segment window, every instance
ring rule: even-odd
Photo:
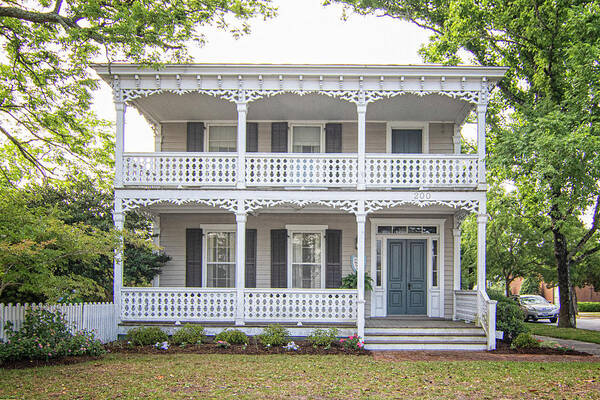
[[[321,275],[323,266],[322,261],[322,232],[303,232],[301,233],[292,233],[292,288],[320,288],[322,285]]]
[[[438,277],[439,273],[438,268],[439,270],[438,263],[438,240],[432,240],[432,286],[434,287],[438,287],[439,285],[439,279]]]
[[[321,126],[292,126],[292,153],[317,153],[321,152],[322,132]]]
[[[234,287],[235,279],[235,232],[207,232],[207,287]]]
[[[208,152],[236,152],[237,132],[237,126],[209,126],[208,143]]]
[[[381,239],[377,239],[376,244],[376,286],[381,288],[382,284],[382,241]]]
[[[377,233],[380,234],[426,234],[437,234],[437,226],[385,226],[377,226]]]

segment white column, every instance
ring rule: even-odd
[[[365,236],[365,231],[366,213],[362,213],[358,212],[356,216],[357,224],[357,256],[358,260],[357,277],[358,306],[357,315],[357,324],[358,336],[364,339],[365,315]]]
[[[244,299],[245,277],[245,252],[246,228],[247,214],[239,212],[236,215],[236,270],[235,274],[237,299],[237,306],[235,322],[236,325],[244,325]]]
[[[126,104],[121,101],[115,102],[116,114],[115,159],[115,172],[114,187],[122,187],[123,183],[123,163],[124,141],[125,116],[126,108]]]
[[[486,228],[488,217],[485,211],[485,206],[482,213],[482,210],[480,206],[480,213],[477,217],[478,231],[477,238],[478,242],[477,249],[477,286],[479,290],[485,290],[486,276]]]
[[[461,290],[461,229],[456,227],[453,231],[454,245],[453,250],[454,250],[453,254],[454,262],[454,290]]]
[[[153,242],[157,247],[160,246],[160,215],[155,215],[152,219],[152,228]],[[159,287],[160,285],[160,274],[157,274],[152,280],[152,286],[155,287]]]
[[[454,127],[454,137],[453,135],[454,152],[456,154],[461,154],[461,126],[455,122]]]
[[[478,181],[480,185],[486,185],[486,174],[485,176],[486,168],[485,160],[486,152],[486,117],[487,103],[481,103],[477,105],[477,146],[479,163],[478,172]]]
[[[357,106],[358,139],[358,177],[357,190],[365,190],[365,178],[366,156],[366,115],[367,103],[358,103]]]
[[[238,157],[237,180],[237,189],[243,189],[246,187],[245,178],[245,168],[246,146],[246,120],[248,107],[246,102],[238,102],[237,105],[238,118],[237,129],[237,149]]]
[[[117,311],[117,320],[120,320],[121,302],[121,290],[123,286],[123,278],[124,274],[123,267],[124,243],[122,232],[124,228],[124,214],[122,208],[122,200],[115,197],[115,205],[114,207],[113,218],[115,229],[120,232],[120,241],[118,245],[115,249],[113,280],[113,301]]]

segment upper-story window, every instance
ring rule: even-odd
[[[236,152],[237,134],[237,126],[233,125],[234,126],[210,125],[208,131],[208,152]]]
[[[313,126],[297,125],[292,127],[291,151],[294,153],[318,153],[323,152],[323,127],[318,125]]]

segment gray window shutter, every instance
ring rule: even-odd
[[[327,123],[325,127],[326,138],[325,143],[325,153],[342,153],[342,123]]]
[[[278,230],[271,230],[271,288],[287,288],[287,229],[280,229]]]
[[[204,122],[187,122],[187,152],[203,152],[204,140]]]
[[[271,139],[271,152],[275,152],[284,153],[288,151],[288,126],[287,122],[272,122]]]
[[[257,248],[257,229],[246,229],[245,258],[245,288],[256,288],[256,270]]]
[[[246,128],[246,152],[258,152],[258,123],[252,122],[248,122]]]
[[[413,129],[392,129],[392,153],[422,153],[422,131]]]
[[[186,287],[202,287],[202,229],[186,229]]]
[[[342,230],[326,230],[325,236],[326,248],[326,288],[340,288],[342,279]]]

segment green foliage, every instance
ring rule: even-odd
[[[29,310],[26,315],[21,329],[17,331],[12,331],[12,323],[5,328],[7,336],[7,343],[0,343],[0,358],[1,362],[24,360],[47,360],[61,358],[67,356],[79,356],[84,355],[97,356],[105,353],[103,345],[95,339],[93,333],[84,331],[71,334],[68,326],[61,313],[44,310]]]
[[[577,304],[579,312],[600,312],[600,302],[578,302]]]
[[[516,349],[524,349],[535,348],[540,347],[540,343],[528,332],[523,332],[516,336],[516,337],[511,344],[511,348]]]
[[[357,277],[357,271],[353,271],[353,272],[347,275],[342,278],[342,283],[341,288],[348,289],[356,289],[358,280]],[[365,272],[364,283],[366,292],[373,290],[373,279],[369,275],[369,274]]]
[[[171,336],[170,341],[171,343],[176,345],[193,344],[200,344],[204,341],[205,337],[205,332],[203,327],[199,325],[186,324],[182,327],[176,330],[174,334]]]
[[[178,62],[189,60],[188,49],[204,44],[204,31],[211,25],[237,36],[249,32],[248,20],[257,15],[267,18],[275,14],[268,0],[208,0],[200,2],[189,0],[92,2],[80,0],[50,2],[45,0],[31,1],[15,0],[0,8],[0,37],[3,44],[0,66],[0,137],[0,158],[9,161],[0,165],[0,185],[48,175],[56,177],[88,175],[109,182],[112,165],[113,137],[107,122],[101,121],[91,112],[92,94],[99,84],[91,72],[90,63],[124,61],[143,63]]]
[[[504,332],[504,341],[511,343],[518,335],[529,331],[529,330],[524,322],[525,315],[516,302],[502,295],[495,293],[488,293],[490,299],[497,301],[496,316],[496,330]]]
[[[284,327],[278,324],[271,324],[264,328],[262,333],[258,337],[261,344],[266,347],[281,346],[285,345],[288,341],[289,331]]]
[[[243,332],[239,330],[235,329],[226,329],[221,332],[215,336],[214,341],[224,341],[230,344],[244,344],[244,345],[249,343],[249,339],[247,335]]]
[[[340,331],[336,328],[332,328],[326,329],[322,328],[318,328],[313,330],[307,339],[313,346],[317,347],[321,347],[330,348],[333,344],[337,342],[337,337]]]
[[[344,338],[340,339],[340,344],[347,349],[352,350],[363,350],[364,348],[364,341],[357,335],[353,335],[346,338]]]
[[[159,342],[164,342],[168,341],[168,336],[163,330],[158,327],[146,326],[136,327],[128,331],[125,339],[133,345],[136,346],[142,346],[153,345]]]
[[[540,276],[532,275],[525,278],[522,284],[519,294],[528,294],[541,295],[541,281]]]

